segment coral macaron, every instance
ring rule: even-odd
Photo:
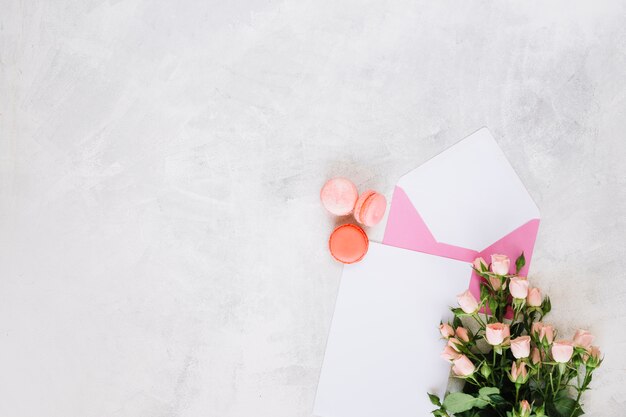
[[[335,215],[340,216],[348,215],[352,212],[358,197],[358,191],[356,186],[350,181],[344,178],[333,178],[326,182],[320,193],[320,198],[323,205],[329,212]]]
[[[367,190],[359,196],[354,209],[354,216],[357,221],[358,222],[366,226],[373,226],[379,223],[384,216],[386,209],[387,203],[384,195],[372,190]]]
[[[359,261],[364,257],[368,250],[369,240],[365,232],[359,226],[352,224],[345,224],[336,228],[332,233],[329,239],[329,249],[334,259],[345,264],[351,264]]]

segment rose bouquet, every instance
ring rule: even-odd
[[[453,323],[440,323],[440,333],[447,342],[441,356],[452,364],[452,375],[465,381],[462,392],[449,393],[442,399],[435,395],[429,394],[432,403],[439,408],[431,412],[436,416],[477,417],[495,416],[508,417],[576,417],[584,414],[580,402],[582,393],[588,389],[594,371],[602,362],[599,348],[592,346],[593,336],[585,330],[578,330],[572,340],[557,339],[557,332],[551,325],[541,322],[551,309],[550,299],[542,296],[540,288],[530,288],[527,278],[517,275],[526,262],[523,253],[515,263],[516,274],[510,274],[510,260],[505,255],[492,255],[490,266],[481,258],[474,260],[473,269],[481,278],[479,301],[468,291],[458,296],[459,308],[450,308],[454,314]]]

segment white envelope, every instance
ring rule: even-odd
[[[439,357],[444,345],[437,330],[441,319],[450,317],[448,307],[456,302],[456,295],[467,289],[468,263],[379,244],[371,242],[368,254],[360,263],[345,266],[343,272],[315,401],[314,414],[323,417],[426,417],[434,407],[428,399],[427,392],[443,395],[448,381],[450,365]]]
[[[539,210],[487,128],[482,128],[402,177],[395,187],[388,217],[383,243],[389,245],[469,262],[479,256],[490,262],[491,254],[504,254],[514,260],[524,251],[527,264],[519,273],[525,275],[529,267],[539,226]],[[468,271],[469,288],[475,296],[479,297],[479,276]],[[511,272],[514,272],[514,262],[511,262]]]

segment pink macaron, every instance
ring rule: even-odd
[[[333,178],[326,182],[321,190],[320,197],[323,206],[331,213],[338,216],[342,216],[350,214],[353,210],[358,197],[358,191],[356,186],[350,181],[344,178]]]
[[[333,258],[341,263],[348,264],[354,263],[360,261],[364,257],[368,250],[369,240],[365,232],[359,226],[347,223],[337,227],[332,233],[329,239],[329,246],[330,252]]]
[[[359,196],[354,208],[354,216],[357,222],[369,227],[376,225],[381,221],[385,213],[387,204],[385,196],[373,190],[367,190]]]

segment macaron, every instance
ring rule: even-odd
[[[368,250],[369,242],[367,235],[359,226],[352,224],[346,224],[336,227],[329,239],[329,246],[330,252],[334,259],[342,263],[347,264],[358,262],[364,257]]]
[[[360,195],[355,204],[354,213],[355,220],[361,224],[369,227],[378,224],[384,216],[387,204],[386,199],[382,194],[372,190],[367,190]]]
[[[358,191],[356,186],[350,181],[344,178],[333,178],[326,182],[322,188],[320,194],[320,198],[323,205],[330,213],[339,216],[349,215],[353,210],[358,197]]]

